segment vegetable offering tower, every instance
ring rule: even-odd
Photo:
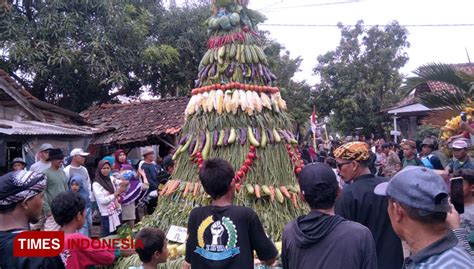
[[[142,222],[143,226],[156,226],[166,231],[170,225],[185,226],[192,207],[209,204],[210,198],[204,191],[198,179],[199,168],[207,158],[220,157],[229,161],[236,170],[235,178],[241,181],[235,203],[253,208],[258,214],[267,232],[275,242],[281,240],[281,235],[284,225],[296,216],[304,213],[304,206],[299,197],[296,176],[302,168],[303,162],[297,147],[297,143],[290,130],[292,123],[286,111],[286,103],[281,97],[279,89],[275,85],[276,77],[270,70],[256,26],[265,19],[263,15],[247,8],[248,1],[215,0],[213,4],[213,16],[207,20],[209,36],[208,49],[201,61],[195,88],[185,112],[186,120],[175,155],[176,165],[172,178],[160,193],[156,211]]]

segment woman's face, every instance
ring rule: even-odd
[[[111,169],[110,165],[109,164],[105,164],[101,169],[101,174],[104,176],[109,176]]]
[[[79,192],[80,186],[77,182],[72,182],[71,185],[71,190],[74,192]]]
[[[125,153],[123,152],[122,151],[119,155],[119,162],[124,163],[126,161],[126,157],[127,157]]]

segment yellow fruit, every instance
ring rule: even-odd
[[[177,247],[177,251],[179,256],[184,256],[185,254],[186,248],[186,244],[181,244],[181,245]]]

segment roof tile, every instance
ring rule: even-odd
[[[93,139],[92,144],[111,144],[115,143],[122,144],[141,141],[164,134],[173,135],[179,132],[185,121],[184,112],[190,98],[184,97],[177,98],[171,98],[129,103],[125,104],[103,104],[89,108],[80,114],[90,123],[110,130],[110,131],[97,136]]]

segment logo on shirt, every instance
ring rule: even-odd
[[[204,258],[215,261],[222,260],[232,257],[240,253],[240,248],[236,247],[238,236],[236,228],[233,222],[227,217],[222,217],[222,219],[214,221],[212,216],[209,216],[202,221],[198,228],[197,235],[198,243],[195,252]],[[211,237],[207,236],[210,232]],[[225,238],[227,242],[224,242]]]

